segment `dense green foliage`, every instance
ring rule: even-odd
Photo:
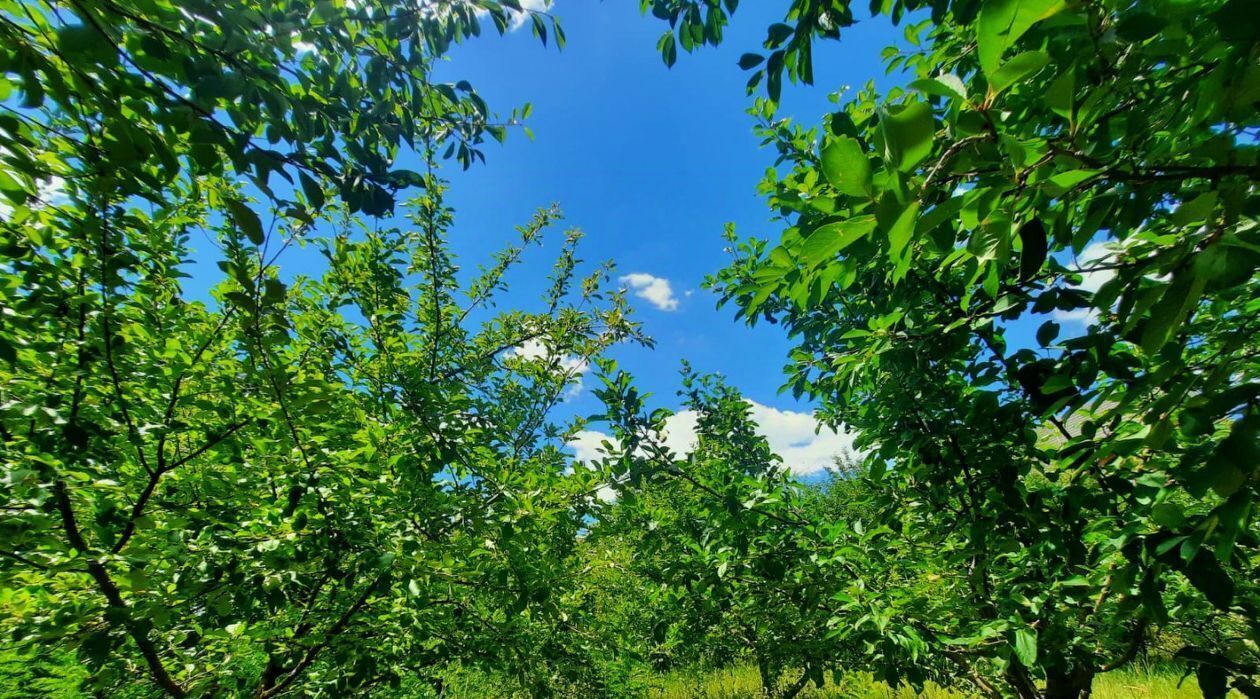
[[[873,3],[872,9],[898,18],[925,18],[905,30],[910,51],[888,53],[890,68],[907,73],[907,86],[883,96],[866,87],[818,129],[801,128],[774,116],[783,78],[811,82],[811,41],[834,36],[853,19],[847,2],[793,2],[784,23],[770,28],[764,57],[749,53],[741,62],[769,92],[752,110],[780,162],[761,188],[786,228],[777,243],[745,242],[713,285],[748,320],[775,319],[797,340],[787,387],[823,401],[825,417],[857,429],[888,527],[929,547],[925,563],[946,576],[928,615],[917,598],[868,594],[839,621],[857,635],[870,615],[891,618],[881,662],[900,675],[946,659],[984,688],[994,670],[1018,696],[1084,697],[1093,675],[1133,657],[1150,627],[1206,618],[1252,640],[1224,648],[1185,647],[1206,694],[1220,697],[1228,684],[1255,695],[1255,641],[1260,634],[1255,520],[1258,412],[1257,355],[1257,111],[1260,89],[1255,18],[1242,2],[1062,2],[1051,0]],[[685,48],[719,41],[726,16],[720,3],[654,2],[653,11],[675,23]],[[1039,347],[1011,347],[1005,339],[1011,328],[1032,323]],[[1084,317],[1085,332],[1067,332],[1051,313]]]
[[[817,487],[797,483],[760,435],[737,389],[685,367],[680,397],[696,420],[696,445],[684,454],[666,447],[667,417],[603,354],[618,342],[645,342],[603,265],[584,273],[569,232],[539,301],[500,307],[508,273],[561,217],[543,209],[472,279],[461,284],[445,238],[455,229],[440,169],[449,160],[468,168],[530,110],[496,118],[468,83],[432,83],[431,68],[453,44],[526,15],[541,42],[565,40],[552,16],[504,0],[189,2],[185,0],[0,0],[0,635],[0,672],[29,696],[421,696],[460,694],[481,681],[497,696],[637,696],[651,691],[653,673],[749,664],[770,696],[830,691],[858,671],[884,682],[1024,699],[1086,699],[1097,678],[1147,653],[1180,662],[1207,697],[1260,696],[1260,534],[1256,522],[1260,425],[1257,265],[1260,255],[1260,27],[1246,0],[887,0],[870,9],[906,26],[906,49],[884,55],[904,86],[881,94],[866,86],[814,129],[777,116],[784,81],[812,84],[815,41],[838,39],[855,18],[846,0],[789,0],[759,52],[743,55],[758,131],[778,158],[760,187],[783,230],[773,241],[728,239],[735,257],[709,283],[742,320],[776,322],[794,340],[785,390],[816,400],[823,421],[855,430],[862,453]],[[640,0],[669,29],[658,44],[664,60],[721,41],[737,0]],[[607,442],[597,463],[580,463],[562,447],[579,425],[557,425],[552,412],[587,365],[599,366]],[[321,251],[325,266],[306,278],[283,274],[282,253],[299,245]],[[215,247],[220,275],[192,256],[193,240]],[[189,292],[189,274],[214,279],[208,298]]]
[[[168,695],[338,696],[433,679],[450,660],[511,670],[542,687],[583,663],[548,664],[581,654],[563,630],[561,599],[578,579],[573,544],[596,486],[593,473],[569,469],[548,414],[588,358],[636,334],[619,296],[600,293],[605,267],[579,278],[576,233],[569,234],[537,311],[491,311],[508,270],[559,216],[542,210],[473,282],[458,288],[444,239],[452,222],[435,169],[445,150],[468,165],[482,136],[503,134],[470,86],[429,83],[427,70],[451,42],[481,30],[471,4],[398,5],[112,2],[0,5],[4,108],[0,123],[4,217],[0,279],[0,453],[3,463],[2,632],[24,658],[58,647],[89,669],[84,688],[104,696],[158,687]],[[221,279],[208,300],[191,299],[183,286],[194,236],[220,249]],[[318,278],[281,279],[276,259],[292,245],[316,246],[327,260]],[[385,228],[358,214],[384,214],[407,189],[421,193],[406,203],[411,225]],[[424,174],[392,169],[404,146],[429,167]],[[506,10],[480,2],[503,30]]]

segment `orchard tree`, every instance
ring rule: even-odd
[[[865,644],[884,645],[888,621],[870,602],[875,589],[907,587],[905,578],[890,569],[898,550],[890,529],[867,528],[860,519],[828,520],[814,492],[797,482],[752,422],[749,402],[718,378],[684,371],[685,408],[695,415],[695,444],[685,455],[671,451],[665,440],[667,411],[648,412],[629,376],[608,366],[603,387],[597,391],[609,411],[602,417],[614,430],[601,468],[618,495],[601,512],[592,536],[616,541],[631,552],[626,574],[644,580],[641,605],[653,611],[651,658],[657,670],[685,664],[720,666],[743,656],[756,664],[765,695],[791,699],[812,683],[822,688],[828,671],[839,672],[861,657]],[[870,610],[857,633],[836,628],[833,619],[859,609]],[[930,671],[925,659],[911,674],[921,683]]]
[[[547,413],[566,396],[585,361],[635,333],[619,296],[604,300],[598,289],[606,270],[575,280],[577,235],[570,236],[540,311],[483,313],[502,289],[505,272],[556,217],[545,211],[521,229],[521,243],[506,250],[471,283],[457,289],[442,234],[449,212],[439,206],[442,184],[433,179],[417,203],[414,227],[356,230],[354,220],[324,240],[328,272],[284,287],[232,230],[224,231],[229,276],[215,292],[216,308],[182,298],[177,274],[186,253],[179,235],[167,246],[133,251],[139,271],[114,288],[73,282],[101,273],[53,230],[11,263],[5,304],[32,313],[11,331],[19,350],[4,375],[5,553],[5,632],[23,648],[74,649],[93,671],[87,686],[108,692],[152,681],[173,696],[367,693],[425,676],[436,682],[451,659],[518,675],[538,693],[576,666],[564,642],[566,593],[581,581],[573,551],[597,485],[593,472],[570,469]]]
[[[563,626],[569,590],[581,580],[572,549],[589,511],[594,474],[567,466],[562,431],[547,418],[591,358],[637,333],[620,296],[602,293],[607,267],[580,277],[576,233],[568,235],[544,297],[533,310],[495,311],[509,271],[559,216],[546,210],[520,229],[520,239],[462,285],[444,239],[453,221],[437,171],[445,156],[470,166],[486,136],[500,139],[515,116],[499,121],[467,83],[434,83],[431,69],[453,43],[481,33],[483,22],[505,32],[518,2],[179,2],[0,2],[0,311],[1,619],[7,649],[36,659],[36,674],[61,661],[86,664],[85,689],[97,694],[193,696],[370,695],[407,682],[440,682],[442,665],[453,658],[517,674],[538,695],[576,666]],[[282,252],[299,244],[318,247],[327,261],[306,278],[279,274]],[[537,36],[564,37],[545,15],[530,13]],[[208,296],[185,286],[190,269],[213,282]],[[382,220],[405,199],[408,221]],[[404,156],[422,164],[419,172],[398,167]]]
[[[769,28],[763,49],[739,61],[767,91],[752,110],[779,159],[761,188],[785,227],[777,242],[744,242],[712,285],[750,321],[775,319],[796,339],[787,387],[823,401],[822,417],[858,430],[870,472],[951,558],[952,584],[966,602],[933,619],[902,619],[907,628],[927,621],[933,647],[979,672],[995,667],[1010,691],[1022,697],[1085,697],[1095,674],[1122,665],[1142,648],[1149,631],[1210,609],[1238,633],[1221,646],[1183,648],[1207,697],[1223,697],[1230,686],[1255,697],[1260,621],[1255,513],[1260,395],[1257,373],[1258,148],[1260,85],[1256,15],[1243,0],[1172,1],[944,0],[875,2],[871,10],[908,24],[905,47],[884,54],[904,84],[881,95],[868,85],[816,129],[801,128],[775,114],[784,81],[814,81],[813,41],[837,38],[854,19],[848,1],[790,2],[784,21]],[[659,0],[642,4],[672,24],[661,45],[668,64],[683,49],[718,43],[734,3]]]

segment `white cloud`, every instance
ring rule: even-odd
[[[613,441],[609,435],[595,430],[580,430],[567,442],[567,446],[571,449],[575,457],[579,462],[588,463],[596,461],[604,456],[602,445],[603,441]]]
[[[1076,259],[1074,270],[1086,269],[1106,262],[1115,256],[1116,248],[1110,242],[1095,242],[1086,247]],[[1081,283],[1072,287],[1092,293],[1096,292],[1116,275],[1113,269],[1082,272]],[[1074,321],[1087,324],[1093,323],[1099,317],[1095,308],[1083,308],[1069,311],[1056,310],[1052,316],[1058,321]]]
[[[529,19],[530,11],[541,12],[550,10],[552,4],[552,0],[520,0],[520,5],[524,11],[520,12],[506,8],[510,18],[509,30],[514,31],[522,27]],[[487,18],[489,13],[484,10],[478,10],[477,15],[483,19]]]
[[[635,296],[646,300],[656,308],[663,311],[674,311],[678,309],[679,302],[668,279],[645,273],[632,273],[620,277],[619,281],[627,286]]]
[[[603,441],[616,442],[609,435],[595,430],[580,430],[566,443],[579,463],[590,464],[605,457]],[[605,502],[611,502],[616,499],[616,493],[610,485],[604,485],[596,490],[596,497]]]
[[[70,197],[66,190],[66,183],[64,179],[55,175],[45,179],[36,180],[36,191],[34,199],[28,201],[28,207],[32,210],[38,210],[46,206],[63,207],[70,203]],[[14,210],[7,200],[0,196],[0,216],[6,219],[11,216]]]
[[[589,370],[589,362],[579,357],[570,354],[562,356],[558,360],[559,367],[568,374],[569,378],[573,383],[565,393],[564,398],[568,401],[580,394],[582,390],[582,378]],[[516,357],[531,361],[550,361],[553,352],[539,340],[531,339],[507,351],[507,356]]]
[[[847,432],[837,432],[828,427],[820,425],[810,413],[778,409],[749,400],[752,405],[752,418],[758,424],[760,433],[766,437],[772,450],[784,459],[784,464],[797,474],[814,473],[832,465],[835,456],[845,452],[854,453],[853,435]]]
[[[37,182],[37,197],[41,203],[54,206],[62,206],[68,203],[70,199],[66,191],[66,183],[63,178],[56,176],[52,176],[47,179],[41,180]]]
[[[302,40],[300,33],[295,31],[290,34],[292,44],[297,54],[314,53],[318,50],[315,44],[308,42]]]
[[[1105,242],[1097,242],[1086,247],[1078,258],[1077,263],[1077,269],[1088,268],[1108,261],[1115,256],[1116,250],[1112,244]],[[1116,275],[1113,269],[1085,272],[1079,287],[1092,293],[1096,292]]]
[[[797,475],[813,474],[833,464],[834,457],[845,452],[854,453],[853,436],[846,432],[837,432],[819,424],[810,413],[779,409],[750,400],[752,418],[759,434],[766,438],[773,452],[782,457],[784,466]],[[663,443],[680,456],[689,453],[695,446],[698,415],[694,410],[682,410],[665,421]],[[591,462],[603,457],[601,444],[605,441],[615,442],[609,435],[595,430],[581,430],[567,443],[578,461]]]
[[[531,339],[526,341],[521,345],[513,348],[508,351],[509,355],[520,357],[527,359],[546,359],[550,356],[550,352],[539,340]]]
[[[519,346],[508,350],[509,355],[523,358],[529,360],[549,360],[552,355],[552,351],[540,341],[532,338]],[[589,362],[573,355],[565,355],[558,360],[561,368],[575,376],[583,375],[589,371]]]

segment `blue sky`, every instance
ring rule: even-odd
[[[663,65],[655,44],[666,25],[639,12],[637,0],[556,0],[551,10],[560,17],[569,41],[564,51],[542,46],[526,26],[501,38],[491,31],[456,48],[436,76],[443,81],[469,80],[497,112],[532,102],[532,141],[517,129],[502,146],[492,142],[485,147],[486,162],[466,171],[449,162],[443,173],[452,183],[447,202],[457,211],[450,245],[468,274],[516,236],[514,230],[537,209],[555,203],[565,211],[565,224],[586,232],[580,255],[591,264],[612,259],[621,274],[646,284],[652,298],[633,298],[637,318],[656,343],[655,350],[627,346],[612,356],[634,374],[641,389],[654,393],[657,406],[677,408],[680,364],[686,358],[698,371],[720,373],[754,402],[754,414],[772,445],[798,473],[812,472],[849,443],[845,435],[815,435],[810,405],[779,394],[789,343],[780,327],[763,324],[753,328],[734,320],[733,308],[716,309],[714,296],[700,287],[703,278],[728,263],[721,235],[726,222],[734,222],[740,235],[777,239],[780,230],[755,188],[775,155],[760,147],[747,114],[746,74],[735,65],[742,52],[759,50],[767,26],[782,19],[783,2],[741,2],[721,46],[681,55],[673,70]],[[815,48],[815,86],[785,86],[779,114],[811,126],[836,108],[827,95],[872,81],[883,91],[897,80],[886,76],[879,54],[886,45],[904,43],[902,29],[881,18],[863,20],[843,33],[842,41],[823,42]],[[563,237],[558,229],[541,249],[533,248],[509,281],[512,291],[499,305],[530,309],[536,302]],[[321,259],[311,248],[288,250],[280,261],[284,276],[318,273]],[[557,419],[591,414],[598,406],[587,389],[559,408]],[[682,414],[671,423],[673,445],[686,448],[694,416]],[[194,268],[193,290],[211,282],[217,273],[204,257]],[[600,434],[586,431],[574,446],[580,457],[590,457]]]
[[[634,298],[637,317],[657,343],[655,350],[628,348],[613,354],[662,405],[676,408],[679,364],[685,357],[700,371],[721,373],[759,405],[755,413],[785,457],[813,462],[844,439],[814,439],[808,406],[777,393],[789,343],[778,326],[750,327],[734,321],[732,308],[716,309],[714,296],[699,287],[704,276],[721,268],[728,259],[721,236],[725,222],[734,222],[741,234],[775,238],[779,233],[755,188],[774,155],[758,146],[744,88],[747,75],[735,65],[742,52],[758,49],[767,26],[781,19],[782,3],[742,2],[722,46],[682,55],[673,69],[667,69],[654,47],[665,25],[640,13],[634,0],[558,0],[554,6],[569,39],[564,51],[542,47],[526,28],[503,38],[485,37],[458,47],[438,75],[447,80],[466,79],[499,111],[531,101],[533,141],[516,132],[505,145],[486,149],[487,162],[463,173],[448,167],[457,219],[450,241],[465,264],[472,266],[503,244],[535,208],[556,202],[564,209],[567,224],[584,229],[583,257],[589,261],[615,259],[620,274],[642,274],[668,280],[678,307],[664,311],[646,299]],[[901,38],[901,30],[878,18],[846,31],[843,41],[824,43],[816,58],[816,86],[786,87],[780,112],[812,125],[834,108],[826,95],[847,85],[859,86],[872,79],[886,87],[879,50]],[[534,300],[531,279],[542,279],[561,239],[557,235],[518,271],[512,289],[524,304]],[[561,410],[588,415],[596,405],[586,391]]]
[[[656,340],[655,349],[624,347],[611,353],[655,399],[654,407],[678,407],[679,369],[684,358],[699,372],[722,374],[753,402],[753,414],[773,446],[798,473],[815,471],[849,443],[845,435],[816,435],[810,405],[777,393],[790,344],[780,327],[764,324],[754,328],[734,320],[733,308],[716,309],[716,297],[700,287],[704,277],[722,268],[730,260],[722,236],[725,223],[734,222],[741,237],[778,238],[779,229],[755,189],[775,155],[761,148],[746,110],[751,102],[744,89],[747,75],[735,65],[743,52],[759,50],[768,25],[778,21],[787,2],[742,2],[721,46],[681,55],[671,71],[663,63],[655,46],[666,25],[640,13],[638,0],[555,0],[551,11],[562,19],[569,43],[563,51],[541,45],[526,26],[499,38],[487,25],[483,37],[455,47],[438,71],[438,80],[469,80],[493,108],[503,114],[527,102],[533,104],[532,140],[516,129],[504,145],[486,144],[486,162],[466,171],[449,162],[443,173],[452,183],[447,202],[457,211],[450,245],[468,276],[517,235],[514,231],[538,209],[556,203],[566,212],[566,224],[586,231],[581,256],[592,264],[612,259],[628,285],[643,293],[632,299],[645,332]],[[861,20],[840,39],[815,45],[815,86],[785,86],[779,113],[811,127],[836,108],[830,94],[872,81],[883,93],[899,79],[886,76],[880,57],[883,47],[904,43],[903,30],[883,18]],[[564,235],[557,229],[542,249],[533,248],[509,281],[512,293],[499,306],[534,310]],[[221,276],[213,263],[220,255],[212,245],[197,245],[186,291],[202,299]],[[324,265],[313,247],[288,249],[279,261],[282,276],[317,275]],[[582,390],[556,412],[557,420],[593,413],[598,407],[589,390]],[[1028,347],[1040,319],[1022,319],[1007,330],[1012,347]],[[686,448],[695,416],[681,413],[672,424],[672,445]],[[572,446],[587,458],[600,435],[592,430]],[[1087,317],[1064,315],[1065,336],[1081,332]],[[1107,277],[1099,272],[1084,279],[1083,288],[1096,289]],[[1101,245],[1092,245],[1081,257],[1096,260],[1107,254]],[[421,170],[416,154],[408,154],[399,165]],[[522,0],[527,6],[542,7],[550,0]]]

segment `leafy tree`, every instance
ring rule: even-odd
[[[1260,634],[1255,584],[1257,397],[1257,103],[1256,22],[1241,0],[1064,3],[1047,0],[1001,0],[873,3],[872,9],[896,20],[925,18],[907,27],[908,50],[889,49],[888,64],[908,81],[882,97],[869,85],[817,129],[803,129],[774,114],[783,79],[812,82],[812,42],[837,36],[854,19],[847,1],[790,2],[785,22],[769,28],[765,50],[740,60],[768,90],[753,110],[765,139],[777,149],[779,166],[761,186],[785,228],[777,244],[746,242],[712,284],[750,321],[773,318],[798,340],[787,387],[824,401],[823,417],[858,429],[871,473],[946,556],[964,604],[928,620],[933,649],[959,659],[959,673],[998,667],[1009,690],[1022,697],[1087,697],[1093,676],[1134,657],[1150,627],[1168,624],[1204,603],[1247,632],[1228,648],[1185,648],[1207,697],[1223,696],[1228,686],[1256,696],[1254,650]],[[643,4],[668,21],[685,49],[717,42],[734,4],[662,0]],[[1082,319],[1084,331],[1065,331],[1068,322],[1049,314]],[[1036,344],[1010,340],[1036,327]]]
[[[485,12],[501,34],[521,7],[519,1],[447,0],[413,3],[324,0],[317,2],[169,2],[162,0],[9,0],[0,6],[0,66],[6,172],[0,190],[19,205],[38,195],[37,180],[111,174],[97,185],[114,203],[138,196],[161,204],[176,185],[196,182],[208,189],[217,177],[239,177],[277,201],[285,218],[309,224],[331,192],[341,196],[351,211],[379,215],[392,211],[398,191],[421,183],[419,174],[396,166],[397,157],[406,147],[437,146],[466,166],[483,157],[478,147],[487,135],[501,140],[518,115],[500,123],[468,83],[434,83],[430,70],[451,45],[482,33],[478,12]],[[261,244],[260,227],[235,199],[215,205]],[[536,28],[546,40],[544,15],[529,11]],[[305,194],[299,202],[284,191],[292,187]],[[565,35],[552,20],[552,31],[559,44]]]
[[[57,662],[70,650],[89,667],[85,689],[107,695],[367,696],[411,680],[439,682],[443,664],[453,658],[515,674],[536,694],[581,664],[565,637],[564,606],[581,577],[572,544],[585,523],[596,481],[558,450],[565,431],[547,418],[588,360],[637,333],[620,295],[603,293],[606,266],[580,278],[576,233],[569,233],[538,311],[494,311],[510,269],[559,217],[545,210],[518,231],[520,239],[462,285],[444,239],[453,221],[437,170],[443,155],[471,165],[486,134],[500,139],[506,130],[467,83],[432,83],[429,71],[450,44],[481,32],[480,10],[503,32],[516,2],[175,3],[113,1],[0,4],[0,192],[4,204],[0,236],[0,460],[3,464],[0,537],[1,625],[18,652]],[[209,299],[192,298],[184,287],[194,237],[219,248],[222,276]],[[281,253],[295,245],[317,245],[327,260],[323,273],[284,281],[277,270]],[[388,214],[409,189],[408,225],[368,219]],[[533,14],[537,34],[564,37],[545,15]],[[425,172],[397,168],[409,150]]]
[[[24,644],[57,644],[76,649],[93,668],[92,686],[115,689],[146,678],[131,671],[139,663],[168,694],[345,693],[432,673],[451,658],[526,674],[526,682],[542,686],[561,665],[564,591],[579,580],[572,550],[596,484],[592,473],[570,470],[546,414],[570,389],[576,361],[634,334],[619,297],[603,306],[598,290],[603,268],[572,290],[576,236],[570,237],[541,313],[503,312],[474,325],[468,316],[492,301],[509,266],[555,217],[546,211],[521,230],[521,240],[459,294],[441,236],[440,182],[431,179],[413,228],[339,232],[322,243],[330,263],[324,276],[282,287],[267,267],[245,267],[249,289],[232,275],[219,289],[217,310],[182,298],[176,281],[183,248],[129,249],[138,262],[124,289],[88,283],[109,265],[65,265],[73,244],[59,231],[14,260],[4,304],[30,313],[10,330],[20,350],[4,373],[5,581],[21,595],[6,602],[5,628]],[[531,341],[548,349],[543,357],[512,353]],[[224,262],[233,275],[252,258]]]
[[[657,671],[681,664],[722,665],[741,655],[756,663],[766,696],[794,697],[811,682],[822,687],[826,669],[838,669],[847,657],[827,623],[850,584],[861,584],[836,541],[852,546],[870,542],[860,524],[818,522],[811,518],[809,493],[796,482],[751,422],[749,403],[732,388],[712,376],[700,376],[684,371],[685,406],[696,415],[696,445],[686,454],[675,454],[662,440],[666,412],[647,413],[627,374],[613,371],[597,393],[606,403],[617,443],[609,442],[603,468],[618,495],[601,514],[593,535],[621,542],[631,553],[627,574],[645,580],[641,604],[652,610],[653,661]],[[868,565],[879,559],[878,555],[863,559]]]

